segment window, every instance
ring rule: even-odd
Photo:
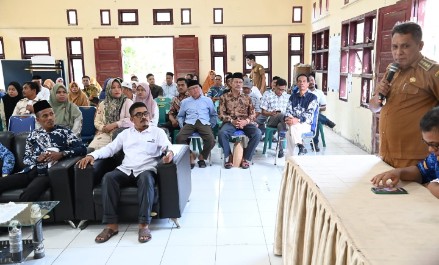
[[[297,6],[295,6],[293,7],[292,18],[292,22],[295,23],[302,23],[302,7],[300,6],[301,7]]]
[[[322,13],[322,0],[319,0],[319,14],[321,17]]]
[[[272,66],[271,68],[272,60],[272,44],[271,35],[267,34],[261,35],[243,35],[243,73],[248,75],[251,71],[251,66],[248,66],[246,62],[245,57],[250,54],[255,55],[255,61],[263,66],[265,70],[266,76],[266,84],[267,86],[270,82],[272,74]]]
[[[182,8],[181,11],[181,25],[187,25],[191,24],[191,9],[189,8]]]
[[[0,37],[0,59],[5,59],[4,46],[3,39],[4,38]]]
[[[369,101],[373,92],[373,79],[374,59],[375,55],[374,51],[376,18],[376,11],[374,11],[342,22],[341,41],[341,58],[340,81],[340,93],[339,98],[343,100],[347,100],[347,91],[352,81],[348,79],[356,77],[361,78],[361,91],[360,106],[368,108]]]
[[[214,24],[223,24],[223,8],[214,8],[213,11],[213,20]]]
[[[100,15],[101,25],[103,26],[107,26],[111,25],[111,21],[110,10],[100,10]]]
[[[224,78],[224,75],[227,71],[227,40],[226,35],[212,35],[211,38],[211,69],[215,71],[215,73],[220,75]]]
[[[173,25],[173,10],[171,9],[153,9],[153,24],[156,25]]]
[[[291,74],[293,70],[295,65],[299,63],[304,63],[304,34],[302,33],[295,33],[293,34],[289,34],[288,37],[288,57],[289,55],[288,62],[288,77],[289,87],[295,82],[294,78]]]
[[[67,12],[67,17],[68,25],[78,25],[77,14],[77,10],[73,9],[68,9]]]
[[[328,68],[329,46],[329,28],[325,28],[323,29],[312,33],[312,64],[315,68],[317,73],[322,73],[322,86],[321,88],[324,93],[327,94],[328,86]]]
[[[139,24],[138,17],[138,10],[136,9],[129,10],[127,9],[121,9],[119,10],[118,11],[118,15],[119,25],[137,25]]]
[[[50,46],[50,42],[48,37],[29,37],[27,38],[24,37],[20,38],[20,45],[21,49],[22,59],[29,59],[33,56],[40,55],[51,55]]]
[[[314,1],[313,6],[313,19],[317,18],[316,17],[316,4]]]
[[[81,83],[82,78],[85,74],[84,67],[83,46],[81,37],[75,37],[73,38],[66,38],[67,50],[68,66],[69,76],[69,80],[74,81]]]

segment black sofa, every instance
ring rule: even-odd
[[[157,174],[155,191],[155,200],[152,211],[154,218],[171,218],[179,226],[176,219],[180,218],[188,200],[191,192],[191,174],[189,154],[189,147],[186,145],[174,145],[172,150],[177,150],[172,163],[167,164],[159,163],[157,167]],[[79,220],[93,220],[98,221],[102,220],[102,192],[100,183],[104,174],[116,168],[121,162],[123,158],[123,154],[118,154],[111,158],[100,160],[96,160],[93,166],[89,165],[84,169],[75,168],[75,217]],[[121,189],[121,195],[118,208],[118,213],[120,221],[138,221],[137,187],[126,187]]]
[[[72,190],[73,185],[74,165],[81,157],[76,157],[62,160],[49,169],[49,176],[51,187],[40,197],[39,201],[59,201],[59,203],[54,209],[52,216],[54,221],[66,221],[74,219],[73,191]],[[21,133],[15,134],[6,130],[5,132],[0,132],[0,141],[7,149],[11,150],[15,157],[15,164],[14,173],[21,171],[25,166],[23,162],[23,159],[25,151],[26,140],[29,133]],[[12,201],[18,201],[23,189],[16,189],[3,192],[0,196],[0,203],[6,203]]]

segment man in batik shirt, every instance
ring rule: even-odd
[[[68,157],[81,156],[85,155],[87,151],[81,140],[69,129],[60,126],[55,124],[55,115],[51,106],[46,100],[36,102],[33,106],[36,115],[36,120],[42,127],[34,130],[30,133],[26,141],[25,152],[23,161],[26,166],[24,170],[21,172],[0,178],[0,194],[7,190],[25,188],[19,199],[21,201],[37,201],[50,185],[48,174],[48,168],[58,161]]]
[[[223,94],[220,98],[220,106],[219,117],[223,124],[219,132],[218,138],[221,146],[223,148],[225,160],[229,159],[224,165],[226,169],[230,169],[232,166],[232,159],[229,141],[234,133],[238,130],[242,130],[249,139],[248,145],[244,150],[244,156],[241,163],[241,167],[245,169],[249,168],[249,163],[261,138],[261,132],[254,123],[255,115],[255,109],[249,96],[242,93],[243,81],[243,73],[233,73],[232,89],[230,93]]]
[[[179,94],[172,99],[170,109],[168,114],[169,120],[166,124],[165,126],[169,131],[172,140],[174,140],[174,130],[178,130],[180,129],[179,124],[177,119],[177,115],[180,109],[181,101],[189,97],[187,93],[188,88],[187,85],[187,79],[183,78],[178,78],[177,81],[177,90]]]

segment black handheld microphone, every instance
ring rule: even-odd
[[[397,72],[399,68],[399,64],[397,63],[392,63],[389,68],[389,71],[386,79],[389,83],[391,82],[393,78],[395,73]],[[379,93],[378,99],[382,101],[386,99],[386,95],[385,97],[382,93]]]

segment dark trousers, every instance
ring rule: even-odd
[[[193,134],[191,133],[197,132],[199,133],[203,141],[203,150],[199,153],[204,157],[202,158],[206,159],[210,156],[209,155],[215,144],[214,136],[213,133],[212,129],[210,125],[203,125],[198,119],[194,125],[189,124],[185,124],[181,129],[177,136],[177,144],[187,144],[187,142],[188,138]]]
[[[244,133],[249,139],[248,145],[244,150],[244,159],[250,162],[254,154],[256,148],[261,138],[261,132],[255,124],[250,123],[243,128]],[[220,145],[223,148],[225,160],[231,155],[231,151],[229,142],[233,133],[238,129],[229,122],[223,124],[219,132],[218,137]]]
[[[326,125],[328,125],[328,121],[330,123],[332,123],[332,121],[328,119],[325,115],[319,113],[319,117],[318,118],[319,124]],[[313,139],[314,144],[317,146],[319,142],[319,131],[317,126],[316,130],[317,130],[314,138]]]
[[[19,189],[24,188],[23,193],[19,196],[19,201],[26,202],[37,201],[41,196],[50,186],[50,181],[48,175],[39,175],[37,172],[36,166],[28,172],[24,173],[18,173],[3,177],[0,178],[0,194],[8,190]]]
[[[139,213],[138,218],[140,224],[150,224],[151,220],[151,211],[154,200],[154,187],[155,181],[154,179],[155,173],[151,171],[144,171],[136,177],[132,174],[128,175],[117,169],[105,174],[103,178],[102,185],[103,219],[103,224],[113,224],[118,223],[117,209],[120,196],[120,188],[137,184],[138,190]]]
[[[278,133],[281,131],[286,131],[286,125],[284,121],[284,114],[280,113],[277,114],[273,116],[270,116],[267,123],[267,127],[270,127],[277,128]],[[283,146],[281,143],[279,146],[279,150],[283,150]]]

